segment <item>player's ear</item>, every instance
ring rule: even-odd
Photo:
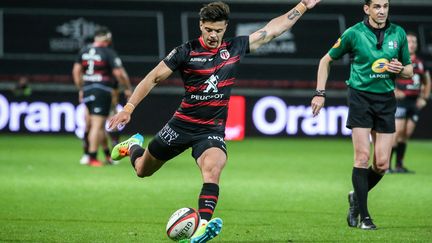
[[[202,32],[204,31],[203,27],[203,23],[201,19],[199,22],[199,27]]]
[[[363,9],[365,13],[365,14],[369,16],[370,15],[369,12],[369,6],[365,4],[363,7]]]

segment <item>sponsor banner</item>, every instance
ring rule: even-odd
[[[226,131],[226,139],[239,140],[249,136],[259,136],[290,137],[294,136],[313,137],[317,136],[340,137],[350,136],[351,131],[345,127],[348,111],[345,98],[326,98],[326,105],[317,117],[313,118],[310,106],[310,98],[294,98],[273,96],[253,97],[233,96],[229,104],[230,108]],[[76,93],[64,92],[51,93],[47,92],[34,92],[31,97],[25,99],[15,97],[9,92],[2,92],[0,96],[0,133],[69,133],[81,136],[85,130],[84,115],[85,107],[77,102],[78,98]],[[166,123],[173,115],[181,100],[181,95],[151,94],[136,107],[132,116],[132,120],[124,129],[124,133],[129,134],[137,132],[145,134],[155,134],[164,127]],[[420,118],[412,138],[432,138],[432,106],[428,105],[421,111]]]
[[[352,132],[345,127],[348,111],[348,107],[342,104],[343,100],[334,100],[333,102],[326,100],[326,107],[322,108],[319,115],[313,118],[309,99],[289,98],[284,98],[273,96],[268,96],[255,99],[248,99],[248,106],[250,114],[248,122],[252,126],[247,130],[249,135],[272,136],[349,136]]]

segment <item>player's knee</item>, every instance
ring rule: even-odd
[[[358,151],[355,156],[355,160],[356,164],[361,165],[366,165],[366,167],[370,158],[370,155],[368,151]]]
[[[154,174],[155,171],[141,171],[137,170],[136,175],[137,173],[137,176],[141,178],[148,177],[149,177]]]
[[[389,158],[386,156],[381,156],[376,158],[375,167],[376,171],[379,173],[384,173],[389,167]]]
[[[382,173],[381,174],[386,172],[387,169],[388,171],[389,165],[388,163],[376,163],[375,167],[375,171],[378,173]]]

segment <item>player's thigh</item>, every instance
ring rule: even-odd
[[[378,168],[382,167],[388,164],[390,158],[392,147],[392,143],[394,134],[390,133],[377,133],[376,136],[376,141],[374,145],[374,150],[377,167]]]
[[[414,131],[416,126],[416,122],[410,119],[407,122],[406,128],[406,132],[405,135],[406,139],[410,138],[412,135]]]
[[[398,139],[403,139],[406,133],[407,124],[407,120],[406,119],[402,119],[398,118],[395,121],[396,130],[396,134],[395,138]]]
[[[371,129],[369,128],[360,128],[356,127],[352,129],[352,139],[354,151],[354,155],[355,165],[356,167],[367,168],[368,163],[370,154],[370,137]]]
[[[90,117],[91,127],[95,129],[102,130],[104,128],[107,117],[106,116],[98,115],[91,114]]]
[[[199,167],[203,170],[210,170],[214,169],[218,170],[222,170],[226,163],[227,157],[226,153],[221,149],[217,147],[212,147],[207,149],[206,149],[197,160],[197,163]]]

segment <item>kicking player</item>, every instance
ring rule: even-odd
[[[221,230],[222,222],[220,218],[211,219],[218,201],[220,176],[227,159],[227,151],[224,139],[224,134],[231,88],[235,80],[235,72],[240,61],[246,53],[253,52],[263,45],[290,29],[307,10],[312,8],[321,0],[302,0],[298,5],[283,15],[273,19],[264,27],[248,36],[241,36],[224,40],[224,35],[228,25],[229,13],[229,6],[222,2],[213,2],[206,5],[199,11],[201,36],[175,48],[139,83],[124,109],[110,120],[110,129],[128,123],[135,108],[155,85],[169,77],[175,71],[179,71],[184,83],[185,93],[179,108],[168,122],[157,134],[145,150],[141,146],[143,139],[138,133],[128,140],[115,147],[112,153],[112,159],[119,159],[126,155],[130,155],[132,164],[138,176],[143,177],[151,176],[155,172],[166,162],[191,147],[193,156],[202,174],[203,183],[198,202],[198,208],[202,221],[202,225],[192,237],[190,242],[205,242],[217,236]]]
[[[364,21],[360,22],[346,30],[331,49],[320,61],[318,71],[316,92],[311,102],[313,114],[315,117],[324,105],[325,99],[325,88],[329,73],[331,62],[348,53],[352,54],[351,72],[349,78],[346,82],[348,86],[348,103],[349,109],[347,127],[352,129],[352,139],[354,151],[354,164],[352,172],[352,183],[355,191],[349,193],[349,211],[347,219],[349,226],[367,230],[376,229],[368,210],[368,193],[381,179],[383,175],[388,168],[395,129],[395,122],[396,100],[394,94],[394,81],[397,76],[404,78],[411,78],[413,74],[413,67],[410,59],[405,31],[399,26],[392,23],[388,20],[389,6],[389,0],[365,0],[363,8],[366,15]],[[370,135],[372,136],[374,150],[372,166],[368,167],[370,157]]]

